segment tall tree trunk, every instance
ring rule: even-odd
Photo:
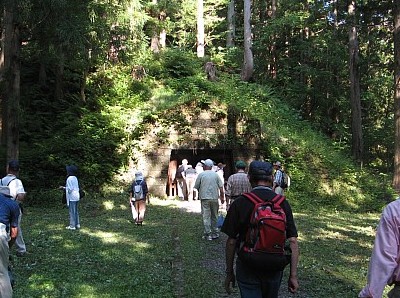
[[[227,48],[230,48],[235,46],[235,36],[236,32],[235,17],[235,0],[231,0],[229,3],[227,15],[228,28],[227,33],[227,37],[226,44]]]
[[[276,44],[276,36],[274,35],[275,36],[271,36],[271,44],[270,49],[271,61],[269,67],[270,78],[276,79],[277,73],[277,63]],[[277,0],[272,0],[270,12],[269,14],[271,19],[275,19],[276,15],[277,5]]]
[[[360,88],[359,61],[359,48],[356,24],[356,16],[355,12],[356,8],[356,1],[350,1],[348,11],[350,19],[349,38],[349,69],[351,94],[350,103],[351,101],[352,123],[352,153],[353,157],[357,160],[362,161],[363,155],[363,144],[362,121],[361,111]]]
[[[55,97],[57,101],[61,101],[63,98],[63,89],[64,69],[64,55],[62,51],[64,50],[60,49],[59,60],[57,66],[55,76],[56,74],[55,91]]]
[[[9,21],[10,15],[5,5],[2,12],[4,16],[0,20],[2,22],[0,25],[1,30],[0,61],[0,85],[5,87],[6,83],[6,79],[5,75],[8,71],[9,67],[9,59],[5,60],[5,56],[9,56],[9,40],[7,45],[6,36],[10,30],[7,30],[12,22]],[[6,131],[5,122],[3,119],[6,119],[6,107],[5,109],[6,101],[6,92],[5,88],[1,88],[0,91],[0,145],[4,145],[6,142],[6,136],[4,132]]]
[[[164,29],[162,29],[160,33],[160,37],[159,42],[160,40],[160,46],[163,48],[167,47],[166,46],[166,30]]]
[[[245,0],[244,3],[244,62],[242,67],[241,76],[242,81],[248,81],[252,78],[254,70],[254,65],[252,49],[252,43],[251,20],[251,0]]]
[[[395,86],[394,95],[395,125],[394,160],[394,164],[393,187],[398,191],[400,191],[400,0],[394,0],[393,3],[394,27],[394,59],[395,63],[394,76]]]
[[[159,36],[157,31],[154,31],[151,39],[151,43],[150,47],[152,52],[155,53],[159,53],[160,50],[159,49],[160,47]]]
[[[2,96],[2,138],[3,142],[6,146],[6,160],[18,159],[19,155],[19,112],[20,90],[20,46],[21,48],[19,27],[16,21],[18,2],[17,0],[6,0],[4,7],[4,26],[3,37],[4,43],[2,63],[1,80],[5,87]]]
[[[197,0],[197,57],[201,58],[204,57],[205,49],[204,51],[205,44],[204,23],[204,11],[203,0]]]

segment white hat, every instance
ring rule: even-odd
[[[135,180],[143,180],[143,173],[141,171],[137,171],[135,174]]]

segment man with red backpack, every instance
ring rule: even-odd
[[[221,231],[228,235],[226,246],[226,269],[225,288],[228,294],[231,293],[231,283],[233,287],[237,279],[242,298],[245,297],[277,298],[285,266],[290,263],[290,271],[288,283],[288,290],[293,293],[297,292],[299,286],[297,276],[297,268],[299,251],[297,240],[297,231],[290,205],[284,197],[272,191],[273,181],[273,167],[270,162],[254,161],[249,165],[249,179],[253,188],[251,192],[243,195],[234,200],[228,211]],[[236,276],[234,270],[235,253],[237,254],[236,263]],[[275,232],[271,233],[271,227]]]

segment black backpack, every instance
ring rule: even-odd
[[[184,166],[182,165],[180,166],[179,166],[176,172],[175,178],[176,177],[177,178],[183,178],[182,172],[183,174],[184,170]]]
[[[281,170],[282,175],[281,176],[280,187],[284,189],[287,189],[290,185],[290,178],[285,172]]]

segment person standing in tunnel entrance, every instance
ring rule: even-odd
[[[187,159],[183,159],[181,164],[178,168],[176,172],[175,179],[176,177],[176,182],[178,190],[178,197],[183,200],[188,200],[188,195],[185,173],[188,167],[188,163]]]
[[[192,165],[188,165],[188,167],[185,171],[185,179],[187,188],[188,196],[188,201],[193,201],[195,198],[196,200],[194,185],[195,182],[197,177],[197,173],[195,169],[194,169]]]

